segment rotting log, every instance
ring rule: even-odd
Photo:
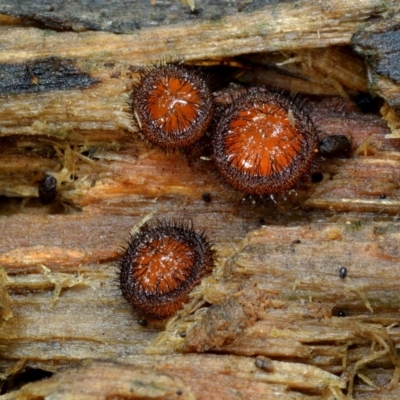
[[[0,293],[0,364],[5,382],[17,379],[23,369],[61,370],[48,380],[34,383],[1,397],[8,399],[62,394],[68,398],[103,398],[119,396],[173,398],[231,398],[238,394],[247,399],[268,398],[371,398],[398,399],[400,333],[398,323],[399,213],[400,161],[399,144],[380,115],[363,113],[353,101],[355,94],[368,91],[365,61],[348,47],[353,34],[365,32],[368,19],[398,11],[398,1],[362,0],[355,4],[340,0],[326,2],[286,2],[225,18],[165,26],[117,35],[110,32],[59,32],[21,26],[21,21],[2,18],[0,62],[0,191],[2,198],[0,253],[1,278]],[[137,133],[130,105],[131,91],[140,67],[161,59],[190,61],[199,65],[225,66],[236,82],[267,85],[304,96],[303,107],[309,111],[321,138],[334,134],[346,135],[351,142],[351,157],[338,159],[317,159],[310,174],[294,192],[271,199],[249,199],[222,184],[201,145],[186,152],[166,154],[146,144]],[[146,328],[137,324],[138,314],[123,301],[116,282],[118,257],[132,227],[147,217],[192,219],[214,241],[218,256],[216,271],[192,292],[191,302],[177,315],[164,322],[150,321]],[[58,179],[58,200],[45,207],[37,201],[39,180],[48,172]],[[349,273],[343,280],[337,271],[344,265]],[[224,98],[224,88],[218,87],[215,99]],[[212,202],[203,202],[202,194],[210,193]],[[314,172],[322,176],[321,182],[312,182]],[[86,359],[103,359],[99,361],[72,364]],[[82,28],[82,21],[73,26]]]
[[[131,398],[136,399],[150,398],[181,399],[215,398],[227,400],[239,395],[253,399],[276,398],[280,396],[289,399],[315,399],[315,397],[296,392],[288,392],[288,382],[295,388],[302,387],[306,373],[309,387],[330,384],[338,390],[344,386],[337,377],[311,366],[302,366],[276,361],[269,360],[270,371],[264,371],[261,361],[242,357],[206,355],[174,356],[131,356],[125,363],[95,362],[89,361],[65,370],[46,381],[31,384],[22,388],[18,395],[26,398],[52,396],[61,396],[66,399]],[[17,398],[15,394],[11,393],[2,398],[9,400]],[[263,359],[264,367],[268,360]]]

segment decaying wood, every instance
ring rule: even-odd
[[[400,20],[400,14],[397,13],[381,21],[372,24],[366,27],[366,29],[357,33],[352,40],[355,49],[358,53],[363,55],[368,61],[370,66],[371,88],[373,92],[386,100],[388,104],[383,113],[392,131],[391,137],[396,138],[400,138],[400,124],[399,120],[400,102],[400,75],[397,66],[400,60],[399,40],[400,36],[399,24]]]
[[[42,0],[27,2],[23,0],[2,0],[0,7],[0,14],[4,13],[21,19],[26,23],[33,23],[59,31],[63,30],[76,31],[80,32],[85,30],[114,32],[115,33],[130,33],[145,28],[169,25],[186,22],[191,23],[211,20],[219,21],[228,16],[238,16],[242,13],[263,9],[266,3],[262,0],[228,2],[224,0],[151,0],[147,1],[135,0],[96,0],[96,4],[82,0],[77,0],[71,3],[60,0],[54,0],[50,4]],[[268,4],[278,4],[281,0],[270,0]]]
[[[0,98],[0,135],[42,135],[59,140],[67,140],[71,143],[113,142],[116,131],[132,131],[132,126],[129,105],[129,95],[132,85],[132,67],[147,65],[161,59],[172,60],[196,60],[227,57],[249,53],[275,51],[294,51],[304,48],[323,48],[328,46],[349,44],[351,37],[360,27],[360,22],[366,20],[369,16],[397,10],[397,1],[383,3],[377,0],[365,0],[355,5],[343,0],[336,0],[319,4],[307,1],[280,4],[255,13],[244,14],[240,17],[228,17],[222,22],[205,22],[197,24],[186,24],[140,31],[130,35],[117,35],[102,32],[62,33],[58,34],[32,28],[7,28],[1,30],[2,48],[0,53],[1,73],[3,83],[12,82],[12,87],[20,90],[10,103],[8,96]],[[69,64],[78,71],[89,74],[98,84],[92,86],[90,91],[82,91],[79,85],[76,90],[58,91],[55,97],[52,90],[61,88],[47,84],[42,87],[41,76],[35,75],[38,62],[47,60],[56,57],[52,63],[52,76]],[[33,92],[21,90],[21,85],[38,89]],[[2,93],[16,95],[3,87]],[[92,137],[94,131],[104,135]],[[304,59],[303,64],[307,65],[310,59]],[[335,77],[330,77],[331,81],[335,81]],[[25,111],[21,119],[21,110]],[[27,70],[23,74],[21,68]]]
[[[1,269],[0,272],[0,321],[5,321],[11,318],[13,315],[11,310],[10,299],[7,288],[7,275],[4,269]]]
[[[38,182],[47,171],[57,178],[60,183],[59,200],[74,208],[105,212],[130,213],[141,214],[157,210],[164,213],[175,208],[171,204],[190,206],[191,201],[202,203],[201,197],[203,192],[212,192],[214,197],[212,208],[202,205],[202,210],[219,211],[223,209],[237,212],[240,194],[222,185],[219,177],[214,174],[212,162],[198,158],[203,153],[187,154],[166,154],[145,144],[137,135],[127,134],[118,130],[110,137],[117,142],[70,146],[65,143],[46,138],[34,139],[30,138],[16,139],[10,144],[5,144],[0,162],[4,173],[0,180],[0,192],[6,196],[38,197]],[[386,138],[389,132],[384,121],[376,116],[363,114],[354,107],[353,103],[337,99],[320,102],[311,102],[307,104],[321,137],[336,134],[346,135],[352,143],[353,158],[349,159],[319,160],[313,170],[323,173],[323,181],[313,185],[306,181],[306,192],[299,187],[298,198],[306,195],[306,205],[314,209],[345,211],[371,211],[396,215],[400,207],[399,186],[399,140]],[[80,153],[90,151],[95,161]],[[90,134],[102,138],[103,134],[95,130]],[[153,198],[160,200],[155,204],[149,200]],[[126,144],[117,143],[125,139]],[[378,171],[377,178],[372,179]],[[387,196],[382,200],[381,195]],[[144,204],[143,198],[148,199]]]
[[[23,62],[30,58],[30,54],[25,49],[32,49],[37,58],[52,56],[56,54],[60,57],[76,57],[98,61],[109,61],[142,65],[162,58],[171,59],[181,57],[185,60],[218,58],[249,53],[324,47],[349,44],[352,35],[360,29],[360,23],[367,21],[370,17],[397,11],[399,6],[397,1],[362,0],[357,3],[350,3],[344,0],[332,0],[321,3],[302,0],[293,2],[285,2],[266,7],[253,13],[245,13],[215,21],[207,21],[199,23],[188,23],[143,30],[131,35],[116,35],[108,33],[93,32],[53,34],[48,31],[40,31],[32,29],[23,29],[13,33],[2,31],[3,51],[14,50],[1,62]],[[200,45],[193,46],[194,42]]]
[[[218,20],[155,28],[122,35],[100,32],[54,32],[10,25],[1,29],[0,74],[0,192],[4,199],[0,221],[0,366],[3,379],[15,377],[26,367],[53,371],[67,367],[46,381],[29,384],[18,391],[0,397],[30,399],[63,393],[64,398],[232,398],[329,399],[345,397],[398,399],[400,366],[396,350],[400,347],[398,276],[399,272],[400,146],[380,116],[362,113],[351,99],[355,94],[368,91],[364,60],[347,49],[333,45],[345,45],[370,17],[397,11],[398,1],[363,0],[356,3],[336,0],[322,3],[304,1],[276,4],[252,14],[246,13]],[[220,182],[204,143],[185,152],[165,153],[144,143],[133,120],[130,95],[139,67],[161,59],[232,65],[236,81],[266,85],[289,92],[337,97],[302,98],[302,105],[310,114],[321,137],[342,133],[351,141],[351,157],[327,160],[317,157],[311,172],[294,191],[272,199],[249,199]],[[191,303],[168,321],[151,321],[144,327],[137,323],[139,316],[122,298],[117,285],[118,257],[131,229],[150,217],[190,219],[212,239],[219,257],[213,274],[191,293]],[[45,207],[38,203],[38,183],[47,172],[58,179],[58,200]],[[71,363],[91,358],[105,361],[85,362],[71,368]],[[322,181],[313,183],[312,173],[321,172]],[[345,279],[338,276],[342,265],[349,271]],[[203,193],[211,194],[211,202],[203,202]],[[214,95],[219,99],[226,94],[223,89]]]
[[[400,101],[395,95],[398,90],[398,85],[400,81],[400,75],[396,66],[399,61],[400,54],[398,45],[400,34],[399,28],[400,14],[397,13],[387,18],[368,26],[363,30],[354,35],[352,42],[356,51],[365,56],[369,63],[375,76],[378,80],[372,82],[374,90],[383,97],[388,100],[393,107],[399,108]],[[389,89],[390,84],[395,85],[390,91]],[[387,87],[385,87],[385,80]]]
[[[346,47],[330,47],[322,49],[313,49],[306,51],[294,51],[253,55],[247,59],[253,63],[253,68],[247,71],[239,76],[240,82],[271,86],[295,94],[302,93],[321,96],[332,96],[339,95],[345,98],[361,92],[369,92],[364,60],[358,57]],[[260,64],[263,68],[255,68]]]
[[[134,399],[154,398],[171,399],[231,399],[238,396],[244,398],[259,399],[283,397],[289,399],[314,399],[315,397],[296,392],[288,392],[289,387],[299,389],[304,386],[304,375],[307,375],[307,384],[310,388],[329,385],[335,388],[333,393],[344,385],[337,377],[311,366],[302,366],[276,361],[269,361],[269,371],[263,370],[261,361],[242,357],[209,355],[161,356],[150,357],[141,355],[131,357],[122,363],[86,362],[80,367],[71,368],[44,382],[34,383],[26,386],[16,395],[12,393],[2,398],[6,400],[22,398],[29,399],[40,397],[61,395],[65,399],[129,398]]]
[[[9,277],[7,286],[12,295],[13,317],[3,326],[2,333],[8,340],[2,352],[4,367],[12,360],[25,359],[27,365],[50,369],[58,365],[85,358],[99,358],[129,362],[130,355],[142,352],[155,354],[177,352],[199,352],[210,351],[249,357],[245,363],[255,363],[251,356],[262,355],[281,360],[296,360],[290,378],[283,381],[269,373],[266,381],[321,394],[335,376],[326,375],[328,381],[319,385],[308,379],[301,384],[293,375],[298,365],[313,365],[317,374],[325,371],[342,376],[339,386],[350,383],[358,372],[373,379],[384,372],[387,386],[382,387],[389,399],[396,396],[388,390],[396,386],[397,355],[394,350],[400,340],[400,333],[397,323],[399,300],[397,286],[399,243],[399,224],[341,218],[341,222],[288,227],[272,225],[251,232],[234,246],[232,241],[217,236],[217,249],[221,259],[216,272],[194,291],[192,303],[168,323],[165,332],[157,336],[157,324],[144,328],[137,325],[130,309],[119,297],[113,282],[115,267],[106,263],[96,264],[105,258],[94,246],[105,247],[90,234],[105,232],[108,224],[112,238],[120,230],[129,230],[131,218],[111,216],[102,222],[90,217],[93,227],[81,216],[41,217],[36,220],[37,234],[31,240],[37,243],[41,230],[51,236],[62,227],[76,236],[63,243],[75,255],[83,236],[90,238],[84,250],[88,258],[75,277],[66,271],[75,269],[54,256],[52,272],[40,266],[39,258],[57,253],[50,247],[33,248],[26,245],[24,254],[14,255],[14,270],[9,260],[11,274],[21,269],[32,272],[28,275],[15,274]],[[347,266],[348,276],[342,280],[338,275],[339,266]],[[203,365],[205,369],[218,368],[218,363],[213,359]],[[193,313],[204,301],[213,305]],[[27,216],[19,216],[21,224],[29,220]],[[346,318],[337,317],[339,311],[346,312]],[[183,368],[184,356],[178,364]],[[229,233],[229,226],[220,229]],[[148,362],[158,362],[149,356]],[[137,360],[147,359],[140,355]]]

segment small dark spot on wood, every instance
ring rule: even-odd
[[[203,193],[202,198],[204,202],[209,203],[211,202],[212,198],[211,199],[211,194],[207,192],[205,193]]]
[[[381,108],[383,104],[383,100],[381,98],[372,96],[368,93],[361,93],[355,97],[355,101],[361,112],[368,114],[378,114],[380,109]]]
[[[261,369],[267,372],[272,372],[274,371],[274,367],[271,359],[263,356],[259,356],[255,359],[255,363],[256,367]]]
[[[346,277],[347,273],[347,268],[345,267],[341,267],[339,270],[339,277],[343,279],[344,278]]]
[[[28,384],[28,383],[40,381],[52,377],[53,373],[42,369],[26,367],[21,373],[16,374],[13,378],[5,382],[4,386],[2,388],[1,394],[11,392],[18,389],[24,385]]]
[[[318,172],[311,174],[311,179],[312,183],[318,183],[322,181],[323,179],[323,174],[319,172]]]
[[[215,22],[220,20],[222,19],[222,15],[220,14],[216,14],[212,15],[210,19],[211,21],[215,21]]]
[[[351,149],[351,145],[347,137],[343,135],[332,135],[324,138],[320,140],[319,147],[319,152],[321,156],[328,158],[344,158],[348,157]]]
[[[95,146],[92,146],[90,147],[86,150],[81,153],[83,155],[88,158],[93,159],[97,149],[96,148]]]
[[[40,202],[44,205],[50,204],[52,202],[56,199],[57,195],[57,180],[53,176],[46,174],[43,179],[39,182],[38,194]]]
[[[204,9],[199,8],[195,8],[195,9],[192,10],[192,8],[189,12],[190,15],[198,16],[202,14],[203,10]]]

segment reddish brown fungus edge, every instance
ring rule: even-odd
[[[207,130],[211,122],[214,111],[214,104],[211,91],[208,86],[207,80],[193,68],[181,65],[169,64],[154,67],[148,70],[142,71],[141,76],[134,88],[132,95],[133,100],[132,105],[133,111],[143,137],[153,144],[164,149],[171,149],[184,148],[190,146],[201,138]],[[188,127],[171,131],[164,129],[152,118],[149,106],[149,99],[151,94],[160,83],[169,78],[174,78],[180,81],[183,85],[187,83],[192,86],[198,95],[200,102],[196,105],[197,111],[197,115]]]
[[[247,194],[263,195],[280,193],[295,186],[298,182],[309,170],[318,148],[318,138],[316,130],[309,116],[289,98],[283,95],[268,91],[264,88],[252,87],[222,111],[213,130],[213,158],[218,171],[226,183]],[[234,166],[226,152],[224,140],[229,131],[231,122],[237,119],[240,111],[252,108],[261,103],[268,103],[283,110],[288,114],[291,113],[290,119],[292,124],[303,137],[300,150],[285,169],[279,172],[268,175],[250,174]]]
[[[183,307],[189,301],[189,294],[196,285],[200,284],[202,278],[213,271],[215,253],[211,244],[203,232],[195,230],[191,222],[179,221],[153,220],[143,225],[135,234],[130,236],[128,245],[119,262],[119,278],[120,288],[124,297],[136,310],[149,317],[157,319],[163,319],[170,316]],[[193,259],[193,264],[186,278],[176,289],[165,292],[156,289],[146,290],[147,283],[135,278],[135,271],[138,267],[138,254],[144,254],[137,249],[150,246],[152,241],[171,239],[186,246],[190,252],[189,256]]]

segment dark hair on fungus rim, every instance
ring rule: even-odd
[[[164,221],[154,220],[146,223],[131,237],[127,247],[120,261],[120,287],[123,295],[130,304],[144,314],[153,318],[162,319],[172,315],[190,300],[188,296],[192,289],[199,284],[202,278],[210,273],[214,266],[214,251],[211,244],[206,238],[203,232],[196,231],[191,222]]]
[[[213,132],[213,157],[218,170],[226,182],[235,188],[249,194],[276,194],[293,187],[304,174],[308,172],[315,154],[318,148],[318,140],[316,131],[309,117],[290,99],[282,95],[267,91],[262,88],[255,87],[250,89],[232,104],[224,110]]]
[[[142,73],[140,79],[133,92],[133,110],[143,136],[151,143],[165,149],[171,149],[188,147],[201,138],[208,128],[213,117],[214,107],[212,95],[206,81],[193,69],[181,65],[168,64],[154,67]]]

